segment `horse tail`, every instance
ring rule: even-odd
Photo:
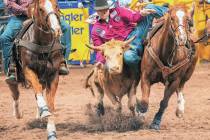
[[[92,69],[91,72],[90,72],[85,80],[85,86],[84,86],[86,89],[89,88],[93,96],[95,96],[92,85],[91,85],[89,81],[92,76],[93,76],[95,69]]]

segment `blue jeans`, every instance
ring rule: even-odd
[[[151,25],[154,18],[158,18],[162,17],[167,10],[167,9],[168,8],[159,6],[152,4],[148,4],[145,8],[149,9],[153,9],[156,10],[156,13],[148,15],[148,16],[143,17],[143,19],[138,23],[137,24],[136,28],[128,35],[127,39],[132,38],[130,37],[136,36],[136,37],[131,43],[132,48],[125,52],[124,55],[124,60],[125,64],[129,66],[131,68],[137,68],[139,67],[139,63],[143,54],[144,49],[142,43],[143,43],[143,39],[147,36],[148,30]]]
[[[10,61],[10,57],[12,54],[12,52],[13,42],[18,32],[21,30],[23,22],[27,19],[26,18],[25,16],[17,16],[19,17],[14,16],[10,18],[6,27],[4,31],[0,36],[0,48],[2,48],[3,52],[3,58],[4,68],[4,72],[7,74]]]
[[[61,29],[63,34],[61,38],[61,44],[66,47],[65,59],[66,58],[67,60],[69,56],[71,51],[71,29],[69,24],[65,22],[66,21],[61,18],[60,21],[61,25]]]

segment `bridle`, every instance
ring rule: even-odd
[[[176,46],[183,46],[179,44],[178,43],[178,42],[176,38],[176,33],[179,28],[179,27],[183,27],[186,31],[186,33],[187,39],[186,44],[183,45],[188,45],[189,41],[190,41],[189,37],[190,27],[190,22],[189,24],[190,20],[188,18],[187,20],[187,24],[186,25],[180,24],[178,26],[174,27],[172,22],[171,15],[170,17],[171,24],[170,28],[173,35],[173,36],[175,43]]]
[[[60,22],[59,17],[60,19],[59,15],[60,14],[58,14],[54,11],[52,11],[48,13],[47,14],[44,21],[45,22],[44,25],[45,26],[48,28],[46,29],[36,23],[38,22],[36,22],[33,14],[32,18],[33,22],[36,27],[41,31],[47,34],[53,34],[54,32],[55,31],[51,28],[50,28],[48,24],[47,24],[49,16],[51,15],[55,15],[57,18],[60,24]],[[38,15],[41,16],[41,14],[39,9],[40,5],[39,7],[39,1],[37,2],[38,4],[37,5],[38,9],[37,7]]]
[[[176,52],[177,50],[177,48],[178,50],[180,46],[186,46],[189,50],[192,49],[190,45],[190,37],[189,39],[190,26],[189,22],[190,22],[188,18],[187,21],[188,23],[186,25],[180,24],[178,26],[174,27],[172,21],[171,17],[169,14],[170,18],[170,23],[171,21],[170,26],[170,28],[174,42],[174,46],[172,50],[172,51],[169,56],[171,56],[167,59],[168,65],[172,67],[172,63]],[[185,44],[181,45],[179,44],[176,38],[176,33],[179,28],[179,27],[183,27],[186,31],[186,33],[187,39]]]

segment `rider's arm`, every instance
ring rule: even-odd
[[[99,46],[103,44],[103,42],[101,38],[100,39],[100,35],[99,37],[96,32],[92,32],[91,35],[91,36],[93,43],[94,46]]]
[[[82,0],[78,0],[78,8],[84,8],[84,6],[82,2]]]
[[[101,37],[99,35],[96,30],[96,27],[94,30],[94,26],[91,33],[91,36],[93,43],[94,46],[99,46],[105,43]],[[96,62],[100,62],[105,63],[105,60],[101,52],[97,52],[96,55]]]
[[[29,1],[23,0],[19,0],[19,2],[20,4],[17,3],[16,0],[5,0],[6,5],[9,11],[13,13],[11,14],[20,15],[26,15],[27,13],[27,7],[30,6],[28,5],[32,3],[32,0],[27,0]]]
[[[142,19],[142,15],[138,12],[135,12],[129,9],[122,7],[118,7],[120,8],[116,8],[116,9],[123,20],[133,23],[137,23]]]

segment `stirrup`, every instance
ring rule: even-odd
[[[67,62],[65,61],[63,62],[62,63],[59,69],[59,75],[68,75],[69,73],[68,67],[67,66]]]
[[[6,80],[5,80],[7,84],[17,84],[16,73],[16,67],[14,63],[12,63],[9,65],[8,72],[6,73],[7,77]]]

